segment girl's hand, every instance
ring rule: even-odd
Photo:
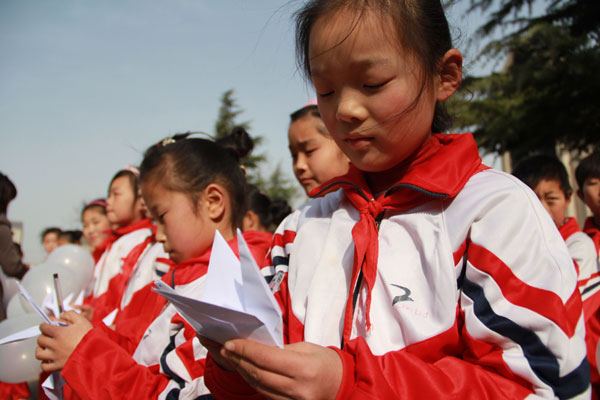
[[[87,332],[93,328],[92,324],[84,317],[73,311],[69,311],[61,314],[61,320],[67,322],[68,326],[57,326],[45,323],[40,324],[40,329],[42,334],[38,339],[38,346],[35,353],[36,358],[42,361],[41,367],[44,372],[54,372],[62,369],[75,348],[80,342]]]
[[[86,304],[80,305],[71,304],[72,307],[81,311],[81,315],[83,316],[90,321],[92,320],[93,315],[94,311],[94,307],[91,306]]]
[[[221,368],[230,372],[235,371],[235,364],[224,358],[220,353],[223,345],[219,343],[205,337],[197,335],[197,337],[202,345],[207,349],[213,359]]]
[[[237,339],[226,342],[220,352],[221,357],[234,365],[237,372],[252,386],[260,393],[270,399],[335,399],[342,380],[343,368],[342,362],[336,351],[325,347],[305,342],[288,345],[281,349],[265,345],[245,339]]]

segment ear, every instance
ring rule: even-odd
[[[228,198],[227,193],[223,187],[215,183],[212,183],[207,186],[202,193],[203,194],[198,201],[200,208],[204,209],[209,218],[214,221],[219,221],[223,219],[227,208]]]
[[[439,70],[439,78],[437,90],[437,101],[444,101],[454,94],[459,87],[462,81],[462,64],[463,60],[462,55],[457,49],[450,49],[443,55]]]
[[[583,201],[584,201],[583,191],[582,193],[581,189],[578,189],[576,193],[580,200]]]

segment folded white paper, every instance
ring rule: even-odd
[[[32,337],[39,336],[41,333],[38,325],[31,327],[9,335],[1,339],[0,340],[0,345],[31,338]]]
[[[60,326],[66,326],[67,324],[63,322],[51,321],[47,314],[43,312],[41,308],[37,305],[31,296],[23,286],[18,281],[17,283],[18,289],[21,294],[32,306],[37,313],[44,319],[44,321],[50,324]]]
[[[51,400],[63,400],[63,393],[62,388],[66,383],[62,377],[59,372],[52,373],[43,383],[42,387],[46,396]]]
[[[204,292],[195,299],[181,295],[162,281],[156,281],[154,290],[172,303],[177,310],[200,335],[221,343],[237,338],[247,338],[267,345],[283,347],[283,335],[281,311],[239,230],[237,233],[240,256],[239,260],[217,230],[215,234],[206,279]]]

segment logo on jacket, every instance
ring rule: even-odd
[[[403,286],[392,284],[392,286],[402,289],[405,293],[399,296],[395,296],[393,299],[392,305],[394,306],[396,304],[400,302],[409,301],[415,301],[410,297],[411,293],[411,290]]]

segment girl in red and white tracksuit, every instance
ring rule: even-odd
[[[564,242],[532,191],[512,176],[483,166],[471,134],[433,134],[445,130],[439,103],[452,95],[462,81],[462,55],[453,47],[440,0],[346,2],[314,0],[297,13],[297,49],[316,90],[320,115],[332,137],[353,163],[348,173],[314,190],[316,198],[284,220],[277,230],[270,256],[273,278],[271,282],[283,311],[285,348],[279,349],[244,339],[229,340],[223,346],[201,337],[210,354],[206,362],[205,382],[217,399],[260,398],[417,399],[451,399],[586,398],[590,396],[589,367],[586,359],[585,330],[576,272]]]
[[[144,214],[144,208],[138,181],[138,171],[132,167],[119,171],[113,178],[109,186],[109,195],[106,201],[106,208],[107,216],[113,228],[104,252],[96,264],[85,303],[90,305],[94,308],[92,322],[100,321],[119,306],[124,288],[122,282],[128,280],[130,271],[137,261],[131,257],[127,258],[130,252],[152,235],[152,223]]]
[[[163,297],[152,291],[152,285],[148,285],[134,293],[123,312],[129,319],[122,318],[114,331],[101,324],[94,327],[84,318],[75,313],[66,313],[62,316],[69,324],[66,328],[43,324],[36,356],[44,362],[41,367],[46,371],[61,370],[66,384],[65,392],[68,396],[84,398],[190,398],[194,399],[209,395],[203,381],[205,349],[200,345],[193,329]],[[148,208],[157,222],[156,240],[162,244],[174,265],[160,278],[183,295],[198,298],[202,293],[214,234],[217,229],[237,253],[235,230],[240,224],[245,210],[244,202],[245,176],[238,164],[238,157],[250,151],[251,140],[245,131],[235,131],[234,140],[240,151],[236,152],[208,140],[180,138],[166,140],[148,150],[141,165],[142,192]],[[264,244],[249,247],[258,261],[264,258]]]

